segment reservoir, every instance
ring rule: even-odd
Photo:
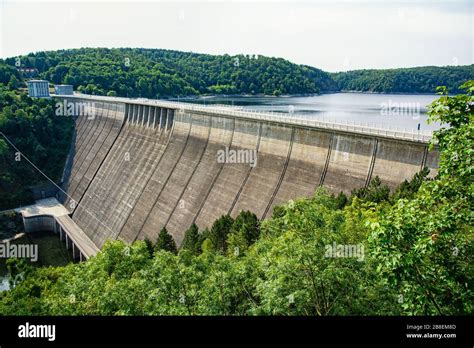
[[[332,93],[312,96],[284,96],[280,97],[244,96],[208,96],[204,97],[180,99],[180,101],[204,104],[226,104],[253,110],[270,111],[289,114],[299,118],[310,118],[336,122],[360,124],[377,127],[390,127],[412,131],[417,130],[420,123],[420,131],[427,132],[439,129],[439,124],[427,124],[427,105],[437,99],[440,95],[402,94],[340,93]]]

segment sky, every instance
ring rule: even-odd
[[[0,58],[6,58],[38,51],[85,47],[132,47],[161,48],[212,54],[254,54],[285,58],[295,63],[309,65],[331,72],[370,68],[391,68],[433,65],[440,66],[474,64],[474,0],[431,1],[427,0],[403,1],[363,0],[263,1],[118,1],[114,0],[90,1],[40,1],[0,0]]]

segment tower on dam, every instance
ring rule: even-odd
[[[236,216],[241,210],[250,210],[262,219],[270,217],[274,207],[294,199],[311,196],[319,185],[335,193],[346,192],[365,186],[376,176],[393,188],[402,181],[410,178],[424,167],[431,169],[433,175],[437,168],[438,151],[428,149],[428,138],[422,135],[318,122],[243,111],[227,107],[213,107],[162,101],[77,95],[55,96],[60,102],[93,104],[94,115],[76,115],[76,128],[63,178],[64,192],[60,198],[75,223],[98,249],[109,239],[120,239],[130,243],[138,239],[156,239],[160,230],[165,226],[178,244],[183,240],[185,230],[194,222],[201,228],[209,227],[216,219],[225,214]],[[222,151],[244,156],[255,153],[255,162],[217,159]],[[88,108],[73,108],[80,111]]]

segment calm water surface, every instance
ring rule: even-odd
[[[427,117],[426,113],[427,105],[440,96],[434,95],[422,95],[349,93],[334,93],[315,96],[297,97],[267,97],[245,96],[221,96],[203,97],[191,99],[179,99],[183,101],[206,104],[224,104],[238,106],[244,109],[249,109],[288,113],[300,118],[314,118],[324,120],[362,124],[410,130],[417,129],[419,123],[421,131],[431,131],[439,128],[439,124],[426,124]]]

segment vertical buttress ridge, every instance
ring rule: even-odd
[[[373,150],[371,160],[369,167],[367,178],[365,183],[365,187],[367,187],[369,184],[371,180],[375,164],[377,154],[378,146],[378,139],[375,139],[374,147]]]
[[[278,192],[282,182],[285,176],[288,165],[290,160],[293,144],[294,139],[295,129],[296,128],[292,127],[290,142],[286,158],[283,169],[280,176],[279,180],[276,186],[269,202],[261,218],[265,219],[272,205],[276,195]]]
[[[322,186],[324,182],[327,171],[329,166],[330,158],[332,150],[334,139],[335,137],[335,133],[331,133],[331,134],[328,147],[328,151],[325,163],[324,168],[322,172],[319,184],[319,186]]]

